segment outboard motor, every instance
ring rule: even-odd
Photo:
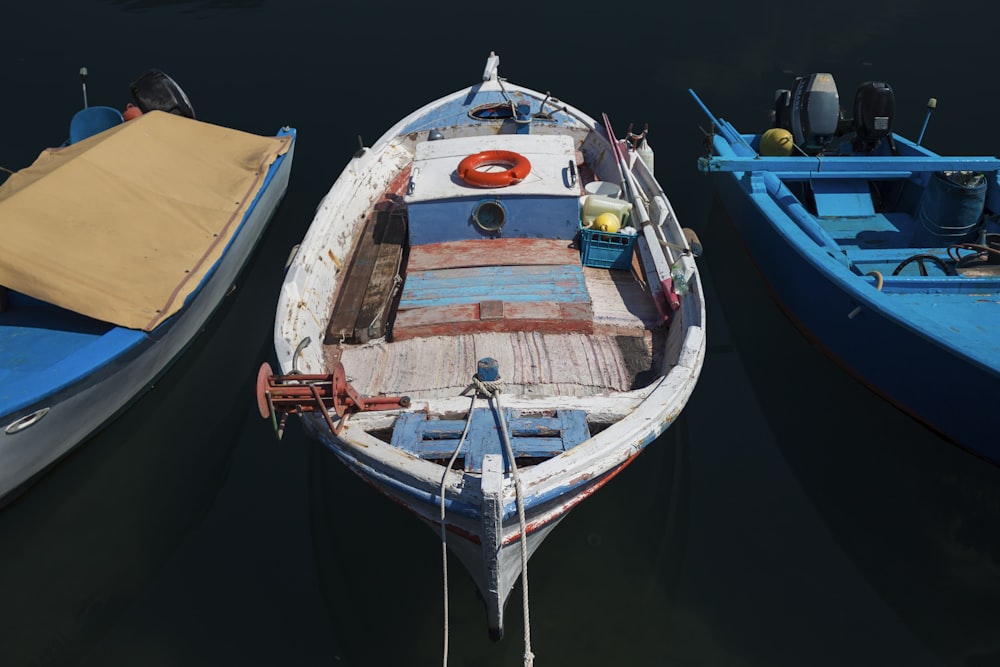
[[[892,127],[894,116],[894,93],[887,83],[870,81],[861,85],[856,92],[854,103],[854,111],[853,122],[855,134],[854,149],[859,152],[871,152],[883,138],[887,138],[892,154],[896,154],[896,148],[892,133]]]
[[[838,129],[840,117],[840,107],[839,96],[833,76],[828,73],[819,73],[797,78],[791,92],[791,129],[796,144],[807,153],[814,154],[821,153],[833,139]]]
[[[787,89],[780,89],[775,92],[774,108],[772,114],[773,127],[791,131],[791,90]]]
[[[148,70],[130,84],[130,91],[140,110],[144,113],[154,110],[158,110],[195,119],[195,113],[187,96],[171,77],[159,70]]]

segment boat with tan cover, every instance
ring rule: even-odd
[[[137,88],[132,84],[140,106],[130,105],[128,119],[111,107],[86,107],[73,118],[68,144],[44,150],[33,164],[9,176],[0,188],[0,405],[0,496],[11,500],[15,492],[109,421],[152,385],[204,327],[246,264],[287,188],[296,132],[286,127],[273,136],[259,136],[205,122],[155,104],[180,89]],[[156,71],[154,81],[174,83]]]

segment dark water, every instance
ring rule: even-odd
[[[705,124],[684,91],[694,86],[715,112],[742,127],[760,126],[773,91],[803,72],[832,71],[846,97],[865,79],[887,80],[896,89],[898,132],[916,138],[928,96],[940,100],[924,143],[957,154],[997,153],[996,94],[986,67],[995,55],[997,7],[993,2],[765,3],[643,8],[586,2],[579,5],[474,3],[422,7],[409,3],[364,3],[340,10],[332,3],[265,0],[111,0],[20,4],[4,9],[0,166],[17,169],[66,136],[69,116],[83,103],[76,72],[87,65],[89,103],[124,106],[129,82],[149,66],[165,69],[184,87],[201,119],[264,134],[290,124],[300,130],[290,190],[253,264],[224,310],[171,372],[125,416],[60,464],[0,515],[0,665],[441,665],[442,634],[440,544],[433,533],[361,483],[293,427],[279,444],[256,412],[251,393],[258,364],[269,357],[272,317],[284,259],[305,231],[316,205],[363,137],[367,144],[411,109],[477,80],[490,49],[501,54],[501,74],[624,125],[649,123],[657,173],[684,223],[700,231],[707,252],[700,262],[709,296],[709,353],[699,387],[679,423],[603,491],[573,511],[530,562],[531,644],[539,665],[1000,665],[1000,471],[936,438],[860,386],[808,344],[776,309],[695,165]],[[521,665],[521,594],[508,604],[508,637],[496,645],[486,638],[483,608],[457,564],[450,567],[450,665]],[[996,396],[969,396],[988,428],[995,428]],[[935,391],[962,391],[930,378]]]

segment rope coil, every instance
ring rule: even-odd
[[[478,394],[485,398],[490,398],[502,392],[503,386],[503,380],[499,378],[497,380],[489,381],[481,380],[476,374],[472,378],[472,384],[476,389]]]

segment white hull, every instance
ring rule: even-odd
[[[270,184],[262,193],[254,208],[211,276],[188,305],[171,320],[100,370],[41,402],[0,418],[0,499],[16,490],[95,433],[149,389],[203,329],[213,314],[234,287],[234,282],[246,264],[282,198],[288,183],[294,149],[294,145],[288,152]],[[24,417],[48,409],[32,426],[12,434],[5,432],[4,427]]]
[[[359,343],[331,340],[326,331],[366,221],[379,201],[409,202],[409,245],[426,250],[418,236],[439,233],[437,224],[421,227],[415,215],[418,204],[445,205],[491,196],[546,206],[561,198],[576,206],[583,188],[572,165],[544,191],[545,184],[526,180],[516,188],[466,193],[448,170],[456,150],[475,145],[480,150],[532,145],[528,139],[506,139],[502,123],[476,125],[469,109],[506,94],[539,109],[547,95],[485,77],[484,82],[435,101],[403,119],[379,140],[352,159],[319,206],[315,218],[288,269],[277,309],[274,340],[281,372],[322,376],[341,363],[354,390],[363,397],[405,395],[412,401],[402,409],[358,412],[335,424],[336,434],[320,411],[299,411],[308,433],[329,448],[350,469],[440,533],[442,486],[444,492],[447,545],[474,578],[485,601],[490,632],[501,635],[505,603],[522,570],[522,545],[529,558],[568,511],[607,482],[675,421],[694,390],[705,356],[705,303],[693,256],[675,251],[688,244],[665,195],[642,162],[634,163],[632,175],[647,204],[652,223],[636,242],[646,274],[629,281],[630,272],[615,272],[630,284],[608,282],[608,269],[580,268],[579,251],[574,261],[593,311],[587,334],[560,329],[560,317],[520,329],[470,329],[478,325],[439,323],[429,315],[413,338],[402,335],[399,315],[391,336]],[[549,415],[566,412],[585,415],[588,432],[557,455],[528,455],[515,467],[505,468],[506,453],[495,453],[451,469],[444,464],[448,454],[417,453],[401,431],[402,416],[425,418],[432,424],[496,407],[518,415]],[[569,136],[573,148],[598,180],[615,181],[618,173],[602,129],[591,117],[559,101],[557,115],[532,125],[539,147]],[[687,272],[690,291],[680,293],[667,327],[653,303],[662,285],[664,256]],[[494,402],[462,394],[481,357],[496,359],[507,383]],[[647,348],[642,382],[615,341],[621,336]],[[481,248],[517,248],[518,236],[530,242],[546,232],[513,227],[506,245],[475,239],[460,241]],[[515,303],[504,283],[479,298]],[[543,182],[545,154],[531,161]],[[414,250],[401,272],[412,278]],[[439,129],[446,141],[423,141]],[[479,264],[461,264],[491,270],[490,258]],[[495,264],[519,264],[507,257]],[[460,281],[445,290],[466,288]],[[518,514],[523,505],[525,531]],[[469,233],[458,223],[457,234]]]

